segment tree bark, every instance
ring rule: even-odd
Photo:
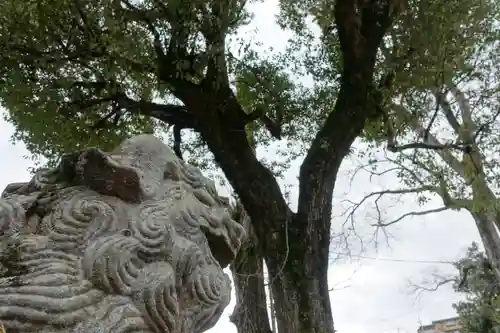
[[[464,178],[471,187],[473,199],[472,207],[468,207],[469,212],[471,213],[475,221],[486,252],[487,257],[492,265],[493,271],[498,283],[500,283],[500,237],[498,229],[500,226],[500,212],[498,208],[498,200],[493,191],[489,188],[483,166],[483,158],[480,153],[477,145],[469,135],[469,142],[473,142],[471,154],[464,154],[463,162],[465,171]]]
[[[256,236],[251,235],[247,241],[243,245],[234,261],[230,266],[236,295],[236,305],[230,318],[231,322],[236,326],[238,333],[273,333],[270,326],[265,289],[265,281],[263,271],[263,259],[258,247]]]
[[[495,275],[498,282],[500,282],[500,237],[497,230],[495,224],[500,222],[500,215],[493,221],[491,216],[487,214],[479,212],[474,212],[470,209],[469,211],[474,219],[484,246],[486,255],[492,265],[493,271]]]
[[[271,278],[270,283],[275,303],[278,332],[301,332],[330,333],[335,332],[329,296],[327,275],[328,267],[328,247],[323,246],[330,234],[329,230],[321,234],[312,223],[307,223],[307,228],[296,228],[295,225],[304,224],[295,216],[289,220],[289,228],[287,254],[286,262],[267,260],[268,268]]]
[[[233,218],[245,227],[247,231],[247,238],[236,257],[230,266],[236,295],[236,305],[230,318],[231,322],[236,326],[238,333],[273,333],[270,324],[267,308],[267,300],[265,291],[264,264],[263,257],[258,245],[258,241],[255,235],[242,205],[238,201],[233,210]]]

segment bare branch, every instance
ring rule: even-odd
[[[452,169],[464,179],[465,179],[465,169],[463,165],[449,150],[445,149],[436,150],[437,153],[448,166]],[[393,110],[398,114],[404,119],[410,119],[410,125],[417,134],[423,136],[425,132],[425,129],[420,123],[404,106],[400,105],[393,105]],[[436,137],[431,134],[429,134],[425,143],[433,145],[443,145]]]
[[[352,279],[357,272],[357,269],[355,269],[349,277],[343,281],[338,282],[331,286],[328,291],[331,292],[333,292],[346,289],[350,287],[352,285],[346,283],[352,280]]]
[[[439,190],[435,187],[431,186],[422,186],[417,188],[409,189],[388,190],[378,191],[372,192],[366,195],[357,203],[350,200],[345,200],[353,205],[346,211],[347,214],[346,221],[351,219],[351,223],[354,224],[354,216],[357,211],[367,200],[371,198],[375,198],[374,203],[375,210],[377,211],[377,221],[376,225],[382,225],[382,214],[379,206],[379,202],[382,197],[386,195],[394,195],[401,194],[399,195],[421,193],[426,191],[435,192]]]
[[[389,222],[384,222],[380,223],[372,224],[372,226],[382,227],[386,227],[395,224],[399,222],[405,218],[412,216],[422,216],[430,214],[442,212],[447,210],[451,208],[444,206],[438,208],[430,209],[422,211],[414,211],[403,214],[399,217]]]
[[[397,165],[401,169],[405,172],[412,177],[412,179],[422,186],[426,185],[425,184],[425,182],[418,176],[416,172],[408,167],[402,163],[398,161],[387,157],[387,161],[388,160]],[[423,170],[425,170],[429,172],[430,173],[426,166],[423,166]]]
[[[414,143],[405,144],[400,146],[397,146],[393,143],[387,145],[387,149],[391,152],[400,152],[409,149],[426,149],[435,150],[452,149],[456,149],[462,151],[466,151],[468,146],[462,143],[453,143],[437,144],[429,143],[418,142]]]
[[[456,283],[458,278],[450,276],[442,276],[436,273],[431,274],[432,279],[425,279],[420,283],[415,283],[409,280],[409,286],[412,290],[413,293],[418,293],[418,295],[424,292],[432,292],[436,291],[442,287],[449,284]]]
[[[360,165],[355,168],[350,177],[350,182],[352,182],[359,172],[362,171],[366,172],[370,175],[368,180],[372,181],[373,177],[379,177],[400,169],[399,166],[395,167],[386,168],[385,170],[381,171],[376,171],[372,169],[375,164],[389,163],[393,163],[391,160],[387,159],[385,160],[380,160],[370,161],[369,163]]]
[[[424,181],[416,174],[414,170],[412,170],[397,160],[395,160],[386,156],[384,160],[376,160],[366,164],[363,164],[355,168],[350,180],[352,181],[357,174],[361,171],[367,172],[370,176],[369,175],[370,182],[374,176],[378,177],[399,170],[404,172],[408,174],[411,178],[422,186],[426,185]],[[381,164],[383,163],[390,163],[396,165],[395,167],[388,167],[384,170],[379,172],[379,171],[369,169],[375,164]]]
[[[410,189],[406,189],[388,190],[378,191],[372,192],[365,196],[363,198],[357,205],[357,206],[361,205],[367,200],[372,197],[376,197],[374,196],[380,197],[384,195],[406,194],[417,193],[421,193],[426,191],[430,191],[434,192],[437,191],[437,188],[432,186],[423,186],[418,188]],[[349,199],[348,201],[352,203]]]
[[[410,289],[411,293],[415,294],[417,301],[421,297],[424,292],[434,292],[447,285],[457,283],[457,277],[449,275],[442,275],[435,272],[431,274],[430,278],[425,278],[419,283],[415,283],[410,280],[408,282],[408,286]],[[453,262],[449,262],[449,264],[453,264]]]
[[[454,209],[471,208],[471,201],[466,199],[457,199],[453,198],[448,191],[446,183],[442,175],[438,175],[438,186],[425,185],[423,181],[411,170],[396,161],[394,163],[409,174],[416,181],[422,185],[415,188],[409,188],[393,190],[385,190],[372,192],[363,197],[360,201],[356,203],[348,200],[352,205],[344,214],[348,213],[345,221],[350,220],[352,225],[354,222],[354,216],[357,210],[370,198],[375,198],[374,202],[373,202],[376,213],[376,218],[377,222],[371,225],[379,228],[386,227],[395,224],[408,217],[413,216],[421,216],[441,212],[450,209]],[[421,211],[416,211],[408,212],[388,222],[383,221],[379,203],[383,196],[390,195],[419,194],[417,193],[429,192],[437,194],[442,198],[444,206]],[[371,170],[367,170],[370,174],[375,173]],[[396,170],[399,168],[391,168],[391,170]]]

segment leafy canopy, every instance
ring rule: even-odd
[[[217,49],[205,41],[216,26],[223,25],[229,42],[239,27],[249,22],[250,15],[247,9],[251,2],[235,0],[197,1],[159,0],[132,1],[102,0],[23,1],[5,0],[0,5],[0,46],[3,51],[0,57],[0,101],[7,110],[5,117],[16,129],[14,139],[23,141],[34,155],[52,160],[63,152],[72,151],[88,145],[109,149],[126,136],[144,132],[165,132],[171,119],[155,119],[154,111],[163,105],[180,104],[173,96],[172,87],[160,78],[162,69],[156,51],[160,41],[167,46],[169,41],[182,42],[192,61],[188,64],[174,60],[174,76],[182,76],[193,82],[199,82],[206,74],[206,63]],[[231,51],[228,46],[224,51],[228,61],[227,69],[241,105],[248,113],[261,109],[272,118],[278,118],[282,125],[283,137],[303,139],[306,132],[311,137],[309,123],[315,121],[301,122],[309,117],[307,104],[311,95],[305,88],[293,81],[290,74],[286,72],[282,55],[276,54],[267,59],[259,59],[254,51],[241,41],[239,47],[243,52]],[[205,168],[210,165],[204,149],[199,149],[203,144],[199,136],[191,136],[185,148],[190,156]],[[259,145],[267,145],[272,138],[258,123],[254,132]],[[220,22],[220,11],[225,11],[226,22]]]
[[[249,9],[253,2],[238,0],[189,1],[170,0],[26,1],[4,0],[0,5],[0,45],[3,51],[0,55],[0,101],[7,110],[6,117],[16,128],[14,139],[23,141],[34,155],[52,159],[61,153],[90,145],[108,149],[124,137],[135,133],[148,132],[164,133],[168,129],[166,120],[155,118],[154,110],[160,105],[181,104],[173,96],[170,86],[160,79],[162,69],[155,49],[175,39],[190,55],[191,63],[177,62],[172,76],[181,76],[197,83],[206,76],[206,62],[221,47],[207,42],[212,32],[219,31],[224,35],[223,52],[228,61],[227,71],[240,103],[248,114],[259,109],[282,124],[282,135],[289,144],[280,151],[286,162],[274,171],[285,170],[289,162],[304,152],[335,103],[341,70],[340,49],[337,32],[334,28],[334,1],[325,0],[303,1],[281,1],[278,22],[282,28],[292,31],[293,37],[284,53],[268,52],[268,56],[258,53],[246,42],[237,42],[236,35],[239,28],[251,21]],[[494,1],[475,1],[455,0],[444,3],[434,0],[415,0],[402,3],[401,11],[385,39],[378,58],[377,76],[381,78],[389,72],[396,71],[396,79],[392,85],[383,89],[384,98],[396,96],[406,99],[417,110],[423,102],[422,91],[432,87],[440,70],[450,74],[470,70],[470,56],[479,47],[477,41],[491,39],[491,14]],[[199,136],[190,136],[184,148],[190,157],[203,167],[214,167]],[[259,122],[252,132],[257,146],[268,146],[273,139]],[[378,142],[384,126],[379,120],[367,123],[365,136]]]

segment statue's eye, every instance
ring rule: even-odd
[[[132,234],[132,232],[128,229],[126,229],[122,231],[122,234],[127,237],[131,236]]]

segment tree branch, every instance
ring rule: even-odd
[[[197,130],[196,122],[194,116],[190,113],[187,112],[187,108],[181,105],[167,104],[161,104],[145,101],[144,100],[136,101],[127,97],[126,95],[122,94],[118,100],[120,107],[132,113],[145,115],[152,117],[169,124],[174,125],[180,129],[192,129]]]
[[[448,207],[450,209],[471,209],[472,205],[472,201],[467,199],[461,199],[453,198],[449,192],[448,187],[442,174],[437,175],[438,186],[431,186],[433,192],[437,194],[442,198],[444,206]],[[411,169],[399,161],[386,157],[386,159],[377,162],[389,162],[394,164],[397,166],[389,168],[381,172],[376,172],[372,170],[368,169],[366,165],[362,165],[356,169],[355,174],[360,170],[370,173],[370,181],[373,175],[380,176],[393,171],[399,170],[407,174],[400,177],[410,177],[410,179],[421,186],[416,189],[424,188],[427,186],[423,180],[417,175],[415,171]],[[432,170],[426,165],[417,160],[412,160],[412,163],[416,165],[418,169],[423,170],[432,175],[436,174],[435,170]],[[372,163],[368,165],[374,164]]]
[[[446,62],[442,61],[442,68],[439,74],[436,78],[436,83],[435,81],[436,88],[436,92],[435,94],[436,98],[435,109],[427,126],[424,132],[423,133],[423,137],[424,141],[427,141],[430,134],[430,131],[437,117],[442,101],[445,97],[445,95],[443,91],[444,79],[444,69],[445,63]]]
[[[380,101],[373,98],[374,86],[373,79],[378,48],[386,31],[392,20],[389,9],[392,5],[392,0],[366,2],[361,16],[357,1],[349,0],[337,0],[335,4],[335,22],[338,32],[342,58],[342,72],[340,80],[340,88],[334,108],[329,114],[325,122],[314,138],[300,169],[299,176],[299,191],[298,206],[293,227],[300,238],[308,238],[302,243],[311,245],[299,251],[304,252],[300,257],[311,267],[322,267],[328,260],[331,227],[332,198],[336,179],[341,162],[348,153],[353,142],[363,130],[367,119],[376,116],[377,105]]]
[[[452,198],[447,189],[444,180],[441,179],[439,186],[434,186],[424,185],[417,187],[392,190],[385,190],[372,192],[364,196],[360,201],[356,203],[348,200],[352,205],[347,211],[348,213],[346,220],[350,220],[352,225],[354,222],[354,215],[361,206],[371,198],[375,197],[374,206],[377,213],[377,222],[371,225],[378,227],[386,227],[395,224],[408,217],[413,216],[420,216],[445,211],[449,209],[458,209],[470,207],[471,202],[468,200],[456,199]],[[424,192],[431,192],[437,194],[442,198],[444,206],[442,207],[419,211],[414,211],[406,213],[388,222],[383,222],[381,210],[378,202],[386,195],[394,195],[417,194],[423,193]]]
[[[344,57],[348,57],[354,62],[358,61],[363,57],[372,57],[374,52],[379,48],[381,40],[399,9],[399,1],[390,0],[384,1],[365,1],[341,0],[337,0],[335,7],[335,16],[341,49]]]
[[[251,123],[256,120],[260,120],[269,132],[273,137],[279,140],[281,139],[282,131],[282,115],[276,117],[276,120],[271,119],[266,113],[263,107],[258,107],[250,113],[246,114],[245,119],[245,124]],[[244,67],[250,71],[261,86],[267,89],[271,95],[272,90],[269,86],[265,80],[263,80],[260,71],[235,58],[232,54],[230,54],[231,60],[237,62]],[[244,82],[248,85],[252,85],[247,82]],[[273,93],[273,98],[277,97]]]
[[[445,206],[437,208],[421,211],[414,211],[403,214],[397,218],[388,222],[383,222],[372,224],[372,226],[382,227],[386,227],[395,224],[408,217],[413,216],[421,216],[436,213],[445,211],[451,209],[448,207]]]
[[[423,292],[432,292],[436,291],[442,287],[442,286],[457,282],[457,277],[447,277],[441,276],[433,272],[431,281],[427,280],[423,280],[421,284],[417,284],[410,281],[409,285],[413,290],[413,292],[419,295]]]
[[[346,0],[337,0],[335,7],[335,17],[342,54],[343,68],[341,79],[341,86],[334,109],[330,113],[322,127],[315,137],[300,169],[299,180],[299,193],[298,216],[306,220],[315,220],[320,216],[325,221],[315,223],[322,228],[329,228],[331,207],[331,201],[335,179],[341,162],[348,152],[351,145],[355,139],[364,128],[365,120],[374,113],[376,107],[371,96],[373,89],[373,75],[377,50],[392,19],[394,5],[392,1],[376,2],[371,2],[363,7],[363,15],[359,16],[359,9],[356,1]],[[325,207],[324,213],[319,207]]]
[[[447,165],[451,168],[465,180],[465,170],[463,164],[447,149],[439,149],[435,151],[438,152],[437,153]],[[410,119],[409,125],[411,126],[414,132],[421,136],[425,133],[425,129],[422,125],[404,106],[400,105],[393,105],[393,110],[397,113],[395,114],[403,119]],[[443,144],[433,135],[429,133],[427,139],[424,143],[429,144],[435,146],[442,146]]]
[[[443,112],[449,124],[453,130],[454,130],[455,134],[460,135],[460,131],[461,127],[459,122],[455,115],[453,113],[451,106],[445,97],[443,93],[436,92],[434,95],[435,95],[436,103],[440,103],[441,109]]]
[[[90,95],[103,96],[99,98],[85,98],[83,95],[80,100],[75,100],[68,103],[69,106],[75,106],[83,110],[93,106],[108,102],[114,102],[116,106],[115,110],[100,120],[95,126],[98,127],[104,126],[105,120],[111,119],[111,116],[120,110],[124,110],[133,114],[140,114],[154,118],[171,125],[174,125],[180,129],[192,129],[196,130],[196,122],[194,116],[187,112],[187,107],[180,105],[155,103],[144,100],[137,101],[127,96],[116,83],[102,80],[102,81],[87,82],[83,81],[75,81],[70,84],[60,85],[57,81],[51,85],[56,89],[67,88],[65,89],[81,88],[93,91]]]
[[[191,91],[199,87],[191,79],[200,77],[203,70],[199,65],[200,59],[204,57],[204,54],[189,54],[187,51],[187,42],[190,32],[186,28],[187,18],[182,17],[181,11],[173,11],[168,9],[160,2],[156,1],[155,3],[159,9],[154,9],[150,10],[142,9],[127,0],[117,1],[117,8],[128,20],[143,24],[153,37],[153,43],[156,56],[156,73],[160,81],[169,84],[175,90]],[[171,26],[169,45],[163,40],[155,25],[155,21],[161,18],[168,20]],[[121,4],[124,4],[126,8],[122,8]]]
[[[359,10],[357,1],[345,0],[336,0],[335,15],[337,29],[338,31],[340,45],[344,58],[359,59],[360,55],[360,46],[361,35],[360,31],[362,22],[361,23],[361,18],[358,12]]]
[[[383,226],[381,208],[380,210],[379,201],[386,195],[400,195],[421,193],[427,191],[435,192],[438,190],[434,187],[430,186],[422,186],[417,188],[409,189],[385,190],[372,192],[366,195],[358,202],[354,202],[346,200],[353,205],[347,209],[346,223],[349,219],[353,226],[355,222],[355,215],[360,207],[371,198],[376,197],[373,203],[376,211],[377,217],[376,216],[377,223],[373,224],[376,226]]]
[[[360,31],[364,39],[366,51],[372,52],[376,52],[385,33],[400,10],[401,0],[384,0],[380,1],[366,1],[362,4],[359,4],[363,1],[358,1],[358,4],[362,19]],[[413,52],[411,49],[409,53]]]
[[[387,149],[391,152],[401,152],[408,149],[424,149],[435,150],[452,149],[456,149],[464,152],[468,149],[468,145],[461,143],[444,143],[446,144],[427,143],[419,142],[406,144],[398,146],[391,142],[393,140],[388,140]]]
[[[229,79],[227,69],[227,63],[225,55],[225,37],[228,31],[232,7],[227,5],[233,0],[228,0],[218,3],[214,2],[211,7],[213,14],[206,17],[203,26],[202,32],[205,38],[208,57],[206,77],[203,80],[203,85],[210,84],[215,91],[217,91],[221,85],[225,90],[229,83]],[[224,2],[226,2],[226,6],[224,6]]]
[[[84,57],[88,58],[89,50],[76,50],[67,54],[62,55],[46,51],[41,51],[33,47],[26,45],[11,44],[6,47],[12,50],[18,52],[19,62],[27,64],[34,64],[38,61],[42,61],[46,63],[53,63],[63,61],[74,62]],[[96,57],[100,56],[100,54],[92,53],[93,56]]]
[[[122,12],[125,17],[129,20],[138,22],[142,21],[148,23],[146,24],[151,24],[158,19],[165,18],[165,12],[155,9],[142,9],[133,5],[130,1],[126,0],[116,0],[116,9]],[[126,8],[122,8],[121,4],[124,4]]]
[[[463,124],[462,131],[466,132],[461,134],[466,136],[462,140],[471,144],[472,134],[475,131],[476,127],[472,119],[472,113],[470,105],[468,100],[460,89],[455,85],[451,85],[450,91],[455,97],[459,105],[459,110],[460,108]]]

